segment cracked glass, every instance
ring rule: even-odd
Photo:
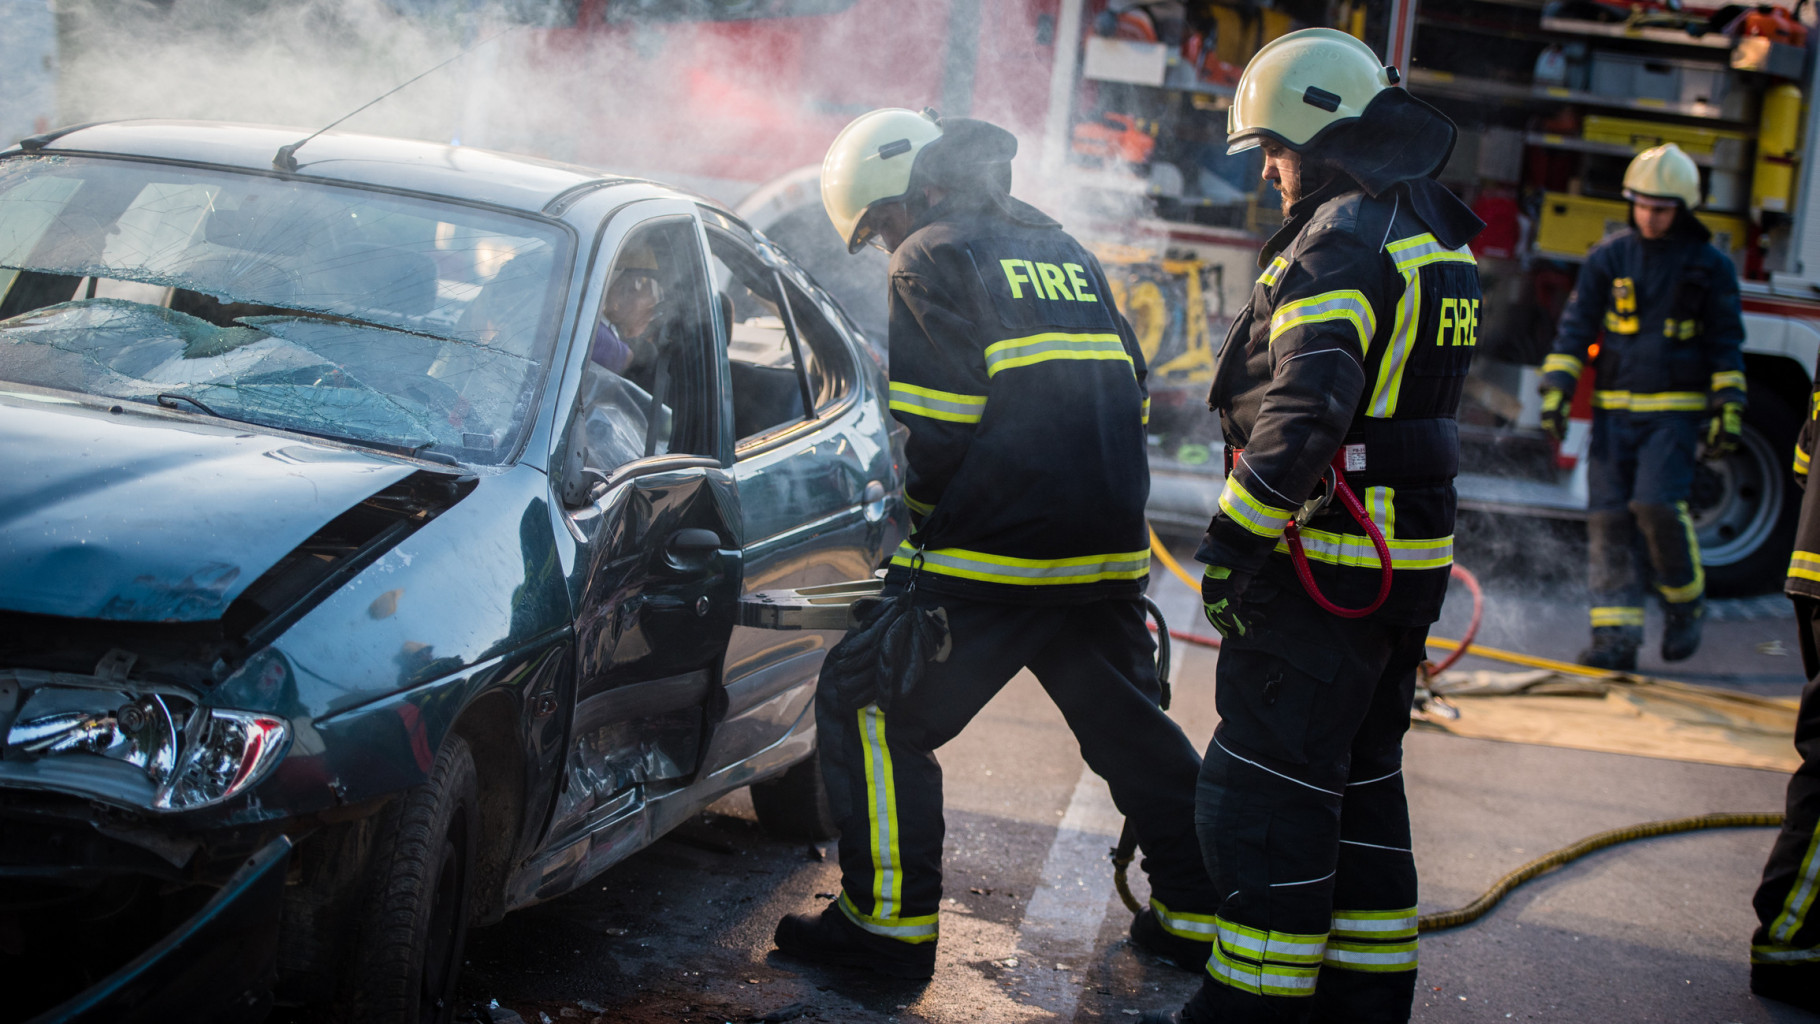
[[[527,424],[552,349],[570,248],[567,233],[555,225],[507,213],[346,187],[206,169],[60,156],[11,159],[0,164],[0,380],[85,393],[472,463],[494,463],[509,458]]]

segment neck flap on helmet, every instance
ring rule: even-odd
[[[1434,178],[1446,164],[1453,151],[1458,129],[1445,114],[1401,88],[1386,88],[1376,95],[1357,120],[1323,133],[1303,154],[1329,162],[1340,168],[1375,198],[1403,185],[1412,209],[1443,245],[1454,249],[1478,234],[1484,224],[1470,209]]]

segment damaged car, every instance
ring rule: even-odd
[[[338,1020],[449,1021],[466,928],[576,889],[730,791],[750,784],[761,824],[782,834],[825,839],[832,829],[814,754],[813,681],[834,634],[740,613],[767,593],[869,578],[904,534],[900,459],[879,359],[836,303],[768,241],[718,205],[656,184],[478,150],[347,134],[186,122],[116,122],[33,137],[0,154],[0,911],[7,1020],[256,1019],[275,1002],[313,1004]]]

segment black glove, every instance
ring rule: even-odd
[[[1205,570],[1201,586],[1204,612],[1209,623],[1226,639],[1236,635],[1242,637],[1248,633],[1248,622],[1241,609],[1240,596],[1249,584],[1251,574],[1234,572],[1227,567],[1210,565]]]
[[[1557,388],[1546,388],[1542,390],[1541,413],[1541,426],[1544,431],[1558,442],[1564,441],[1568,429],[1569,411],[1570,404],[1564,391]]]
[[[1706,433],[1704,458],[1711,460],[1721,459],[1735,453],[1740,446],[1742,425],[1743,405],[1733,402],[1727,402],[1714,412]]]
[[[914,691],[927,663],[946,661],[951,645],[945,608],[913,605],[910,595],[900,594],[869,601],[854,612],[858,625],[830,650],[824,663],[820,685],[830,688],[842,713],[849,714],[873,703],[888,715],[895,699]]]

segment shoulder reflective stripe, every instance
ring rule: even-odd
[[[934,505],[929,503],[919,501],[910,496],[906,490],[904,496],[904,500],[907,507],[911,510],[917,513],[925,516],[933,512]]]
[[[1417,343],[1416,336],[1421,317],[1422,292],[1420,275],[1412,273],[1404,276],[1405,291],[1396,308],[1393,329],[1389,344],[1381,361],[1378,375],[1367,409],[1367,416],[1381,418],[1391,417],[1396,411],[1404,369]]]
[[[1251,963],[1233,956],[1216,944],[1207,965],[1207,971],[1215,981],[1249,993],[1272,996],[1304,997],[1314,995],[1319,966],[1287,966]]]
[[[1289,266],[1286,257],[1279,255],[1271,261],[1258,278],[1257,282],[1268,287],[1276,284],[1280,278],[1281,272]]]
[[[1583,361],[1571,355],[1563,353],[1551,353],[1544,360],[1541,367],[1541,372],[1545,374],[1553,372],[1564,372],[1577,379],[1584,368]]]
[[[1776,945],[1752,945],[1750,959],[1752,963],[1780,964],[1797,963],[1820,963],[1820,947],[1804,948]]]
[[[1360,291],[1348,289],[1330,292],[1286,304],[1275,311],[1270,323],[1269,342],[1273,343],[1282,334],[1297,327],[1312,323],[1344,319],[1352,323],[1359,337],[1361,354],[1367,349],[1376,331],[1376,315]]]
[[[1384,248],[1391,253],[1397,270],[1403,273],[1435,262],[1458,262],[1476,265],[1476,260],[1468,248],[1447,249],[1429,232],[1392,242]]]
[[[1299,533],[1305,556],[1308,560],[1349,567],[1376,569],[1380,563],[1379,553],[1370,538],[1363,535],[1303,529]],[[1450,535],[1442,538],[1420,539],[1387,539],[1393,569],[1407,570],[1445,568],[1453,563],[1454,537]],[[1275,550],[1284,553],[1290,551],[1286,541],[1279,541]]]
[[[997,342],[987,347],[984,352],[988,378],[1003,370],[1051,360],[1123,360],[1129,363],[1130,359],[1119,336],[1113,333],[1073,333],[1052,332]]]
[[[1199,942],[1213,942],[1217,933],[1217,920],[1215,916],[1170,911],[1160,900],[1151,896],[1149,903],[1159,923],[1167,932]]]
[[[1325,966],[1345,970],[1377,973],[1415,970],[1417,966],[1417,940],[1398,943],[1354,942],[1335,940],[1328,945],[1323,960]]]
[[[1222,947],[1242,955],[1249,959],[1284,964],[1319,964],[1328,939],[1327,934],[1300,934],[1269,931],[1239,924],[1216,915],[1217,937]]]
[[[889,384],[889,408],[894,411],[952,422],[973,423],[980,421],[987,402],[986,396],[953,393],[896,382]]]
[[[1593,403],[1596,408],[1622,410],[1637,412],[1690,411],[1697,412],[1707,409],[1707,394],[1691,392],[1637,393],[1615,390],[1594,390]]]
[[[1793,553],[1788,572],[1788,576],[1816,581],[1820,581],[1820,554],[1798,550]]]
[[[1816,892],[1820,887],[1820,828],[1816,828],[1810,836],[1805,854],[1782,908],[1769,925],[1768,937],[1784,945],[1792,945],[1794,936],[1802,930],[1815,900]]]
[[[874,915],[863,915],[843,893],[836,904],[855,925],[870,933],[915,944],[937,941],[939,927],[937,915],[899,918],[884,918]]]
[[[1015,585],[1059,585],[1087,583],[1121,579],[1140,579],[1149,573],[1149,550],[1048,560],[1010,557],[956,548],[922,550],[922,570],[960,578]],[[910,567],[918,551],[906,541],[901,543],[891,560],[893,565]]]
[[[1590,608],[1590,625],[1595,628],[1607,627],[1644,626],[1645,612],[1642,607],[1628,606],[1605,606]]]
[[[1238,524],[1257,535],[1267,537],[1279,537],[1294,514],[1294,510],[1282,509],[1263,503],[1249,493],[1234,475],[1227,475],[1224,487],[1218,500],[1219,507]]]
[[[1677,502],[1675,506],[1678,520],[1681,524],[1693,572],[1691,580],[1687,583],[1679,586],[1657,585],[1658,590],[1666,602],[1673,604],[1684,604],[1700,599],[1704,592],[1704,573],[1700,545],[1694,525],[1686,502]]]
[[[886,740],[886,722],[884,713],[874,704],[857,711],[857,724],[868,794],[867,809],[870,845],[869,850],[873,865],[873,918],[889,920],[896,916],[901,906],[902,876],[896,812],[894,768]]]
[[[1715,391],[1729,389],[1746,390],[1747,384],[1745,374],[1741,371],[1720,371],[1712,374],[1711,379],[1710,390]]]
[[[1388,939],[1412,938],[1417,934],[1418,917],[1416,908],[1382,911],[1334,910],[1332,917],[1332,933],[1333,937]]]

